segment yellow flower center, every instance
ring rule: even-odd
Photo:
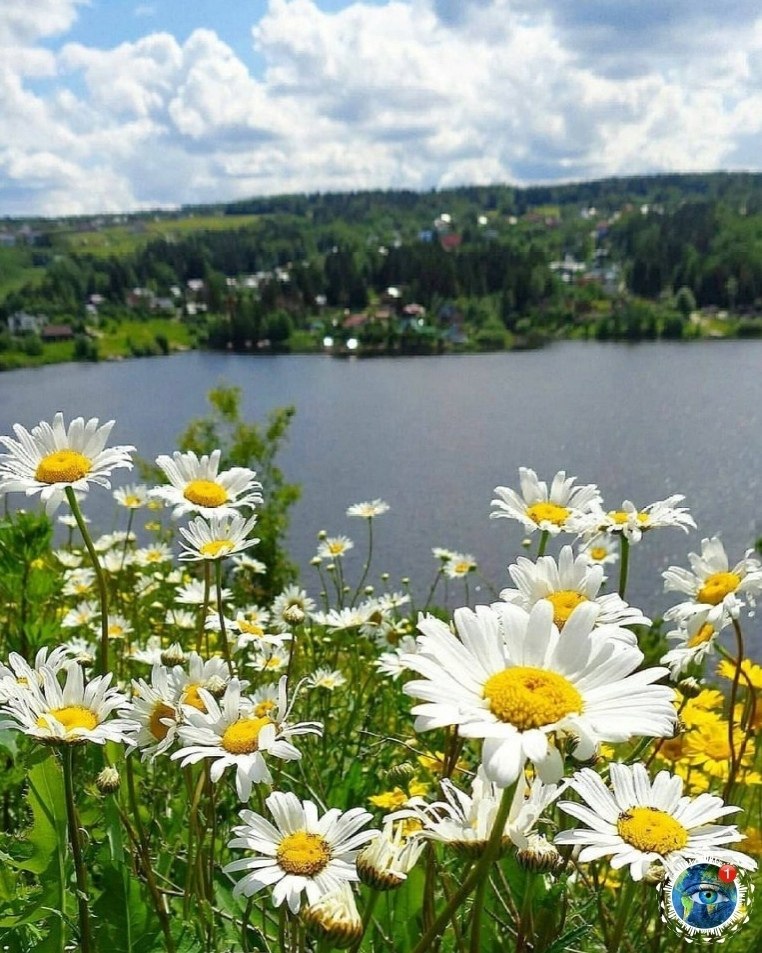
[[[183,494],[186,499],[197,505],[210,508],[215,508],[222,505],[228,501],[228,494],[224,487],[213,481],[205,480],[193,480],[186,487]]]
[[[202,545],[199,549],[200,554],[208,558],[216,558],[229,552],[234,548],[234,544],[228,540],[214,540]]]
[[[142,504],[141,498],[135,495],[131,495],[127,494],[124,499],[124,506],[131,508],[139,508]]]
[[[254,718],[243,718],[233,723],[225,729],[221,742],[223,748],[233,754],[247,754],[255,752],[258,748],[258,738],[261,731],[265,726],[273,722],[268,716]]]
[[[35,472],[35,478],[40,482],[49,484],[60,483],[73,483],[81,479],[91,471],[92,461],[77,451],[65,449],[53,452],[40,459]]]
[[[276,856],[279,865],[288,874],[310,877],[314,876],[327,866],[331,858],[329,843],[320,835],[301,831],[297,831],[284,837],[277,849]]]
[[[115,623],[111,623],[108,627],[108,636],[115,638],[121,638],[124,634],[124,628],[121,624]]]
[[[488,700],[490,711],[502,721],[511,724],[523,731],[553,724],[568,715],[582,711],[583,701],[581,694],[567,679],[557,673],[529,666],[517,666],[497,673],[489,678],[484,685],[484,697]]]
[[[554,614],[553,619],[556,626],[561,630],[571,614],[577,606],[584,602],[589,601],[585,595],[573,590],[560,590],[550,594],[545,597],[553,606]]]
[[[453,565],[453,570],[456,574],[463,575],[467,574],[471,569],[471,563],[464,561],[459,561]]]
[[[589,557],[595,561],[601,561],[607,557],[608,553],[606,548],[602,546],[592,547],[589,551]]]
[[[715,633],[715,628],[709,623],[704,623],[694,635],[687,641],[687,647],[694,648],[706,643],[710,640]]]
[[[333,555],[339,555],[343,553],[345,549],[345,544],[340,541],[333,541],[328,544],[328,548],[329,552]]]
[[[264,636],[264,629],[259,625],[253,622],[249,622],[239,618],[238,625],[239,631],[242,633],[259,637]]]
[[[277,705],[275,701],[271,699],[260,701],[254,708],[254,713],[257,718],[263,718],[267,716],[276,709]]]
[[[632,517],[632,512],[621,510],[619,511],[609,511],[608,516],[618,525],[625,525]],[[636,512],[636,521],[642,525],[647,523],[649,519],[649,515],[644,512]]]
[[[544,521],[552,523],[558,526],[562,526],[570,515],[570,509],[551,502],[539,502],[531,505],[527,509],[527,516],[533,521],[538,524]]]
[[[195,684],[191,684],[187,686],[182,702],[182,703],[193,707],[202,712],[206,712],[207,710],[205,703],[199,694],[199,685]]]
[[[149,719],[148,728],[153,737],[159,741],[163,741],[166,737],[169,731],[171,726],[162,723],[163,719],[175,719],[175,711],[169,706],[162,702],[157,702],[152,711]]]
[[[92,710],[83,706],[75,705],[51,710],[47,714],[56,720],[69,732],[77,728],[83,728],[89,731],[94,729],[99,723],[97,716]],[[43,716],[36,721],[37,727],[46,728],[47,723]]]
[[[663,856],[684,848],[688,842],[688,832],[684,826],[668,813],[652,807],[636,806],[621,813],[617,821],[617,831],[624,841],[642,852],[654,852]]]
[[[697,601],[711,605],[718,605],[729,594],[735,591],[741,583],[741,577],[732,572],[718,572],[710,575],[706,578],[703,585],[697,593]]]

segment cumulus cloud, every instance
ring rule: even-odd
[[[378,6],[356,0],[333,13],[321,9],[318,0],[269,0],[266,11],[252,26],[252,42],[264,66],[257,75],[213,29],[196,29],[184,42],[167,32],[154,32],[106,50],[65,40],[77,17],[77,0],[44,0],[33,6],[7,0],[0,10],[0,36],[15,53],[0,64],[0,144],[0,192],[0,212],[52,214],[223,200],[256,193],[385,187],[423,188],[473,182],[557,180],[650,171],[702,169],[757,163],[762,69],[762,23],[751,0],[740,0],[731,23],[709,1],[593,0],[583,5],[554,0],[394,0]],[[34,83],[34,76],[49,76],[44,93]],[[56,51],[49,38],[60,36]]]

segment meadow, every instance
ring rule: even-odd
[[[125,486],[138,451],[113,444],[111,423],[57,418],[1,438],[0,492],[17,507],[0,521],[0,746],[3,756],[0,891],[0,943],[10,951],[211,951],[451,953],[506,950],[518,953],[660,953],[719,938],[730,953],[754,950],[762,944],[762,913],[752,903],[756,861],[762,850],[758,736],[762,666],[746,655],[762,568],[754,553],[726,553],[714,527],[704,527],[689,563],[663,573],[674,603],[660,621],[627,602],[628,575],[650,533],[693,531],[696,525],[678,495],[637,508],[559,473],[546,480],[524,467],[483,508],[509,532],[526,536],[526,554],[510,567],[506,587],[474,605],[475,561],[466,553],[434,547],[428,596],[373,561],[389,505],[380,499],[348,504],[345,523],[319,535],[311,568],[320,585],[304,589],[282,552],[284,484],[272,458],[282,431],[247,429],[233,408],[221,430],[202,424]],[[87,518],[92,493],[114,495],[114,521],[99,527]]]

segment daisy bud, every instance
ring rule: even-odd
[[[97,789],[103,794],[109,794],[114,793],[118,790],[120,783],[120,777],[117,769],[111,766],[105,766],[98,775],[95,782]]]
[[[162,664],[169,667],[183,664],[186,658],[185,654],[179,643],[172,643],[166,650],[161,653],[160,657]]]
[[[334,563],[330,563],[326,565],[326,571],[330,573],[334,572],[336,567]]]
[[[391,768],[387,774],[389,781],[394,783],[406,781],[415,774],[416,770],[415,766],[411,762],[407,761],[399,764]]]
[[[297,625],[302,623],[306,617],[303,609],[299,605],[293,604],[284,609],[283,614],[283,619],[292,625]]]
[[[366,585],[363,590],[365,595],[372,595],[374,591],[374,587],[371,585]]]
[[[565,862],[557,848],[541,835],[533,833],[529,835],[527,847],[516,850],[517,863],[525,870],[537,873],[560,873],[565,866]]]
[[[407,586],[410,584],[410,579],[408,576],[404,576],[401,580],[402,585]]]
[[[363,934],[363,926],[351,888],[345,881],[339,888],[323,896],[302,911],[301,918],[310,932],[318,938],[326,941],[332,947],[343,949],[351,946],[359,941]]]
[[[530,537],[526,537],[522,539],[521,543],[522,547],[527,548],[528,548],[532,545],[532,541]]]
[[[322,540],[326,539],[328,534],[326,530],[320,530],[317,535],[318,540]]]
[[[314,556],[310,561],[310,565],[314,566],[318,566],[321,565],[322,559],[318,556]]]
[[[691,677],[686,677],[677,682],[677,687],[684,697],[689,698],[696,697],[702,690],[702,686],[698,679]]]
[[[380,577],[383,582],[387,582],[390,578],[390,574],[387,572],[383,572]]]
[[[643,880],[644,883],[650,885],[655,885],[661,883],[665,878],[666,872],[663,866],[659,864],[652,864],[648,869],[644,875]]]
[[[360,881],[381,892],[400,887],[417,861],[425,845],[425,840],[418,838],[405,837],[404,832],[404,825],[387,822],[382,830],[360,853],[357,858],[357,870]]]
[[[212,675],[207,681],[204,687],[210,694],[216,698],[221,697],[225,692],[228,683],[219,675]]]

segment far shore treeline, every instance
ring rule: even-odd
[[[251,353],[322,351],[337,354],[433,353],[535,347],[560,337],[626,341],[762,335],[762,176],[745,172],[638,177],[520,189],[496,185],[423,192],[384,191],[254,198],[225,205],[59,219],[0,219],[0,369],[70,360],[93,360],[166,353],[197,346]]]

